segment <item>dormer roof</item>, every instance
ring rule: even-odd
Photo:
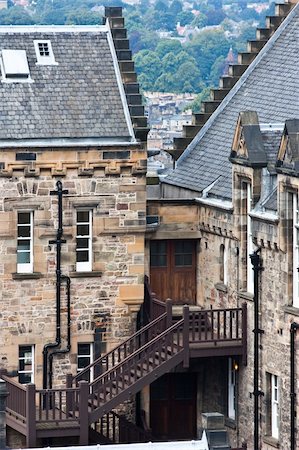
[[[262,135],[259,124],[258,116],[256,111],[245,111],[240,113],[237,123],[231,151],[230,160],[235,163],[246,165],[253,167],[267,167],[267,158],[264,146]]]
[[[286,121],[280,145],[278,154],[277,163],[277,171],[284,172],[292,172],[295,174],[299,174],[299,117],[294,119],[288,120]]]

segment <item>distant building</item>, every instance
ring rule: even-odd
[[[7,9],[7,0],[0,0],[0,9]]]

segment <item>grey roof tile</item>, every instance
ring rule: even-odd
[[[299,116],[299,3],[295,7],[237,83],[189,146],[178,161],[176,169],[162,181],[168,183],[200,192],[219,177],[218,181],[208,194],[231,199],[232,193],[232,166],[228,159],[230,152],[238,116],[240,111],[251,110],[257,111],[260,123],[284,123],[286,119],[290,119]]]
[[[0,140],[13,139],[71,138],[126,137],[130,135],[114,67],[113,60],[107,37],[107,31],[92,31],[80,32],[74,27],[69,32],[65,31],[61,32],[53,27],[53,31],[36,31],[30,26],[25,32],[5,32],[4,27],[0,28],[0,49],[19,49],[26,50],[31,76],[33,83],[21,82],[8,83],[0,82]],[[54,56],[59,65],[38,65],[33,41],[37,39],[51,40]]]

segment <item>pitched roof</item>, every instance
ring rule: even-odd
[[[298,78],[299,56],[299,3],[293,9],[227,96],[191,143],[177,162],[177,167],[163,182],[200,192],[212,183],[218,178],[218,180],[210,191],[209,195],[230,199],[232,194],[232,169],[229,157],[239,111],[256,110],[261,124],[268,123],[284,123],[286,119],[290,119],[299,116],[299,87]]]
[[[0,82],[0,147],[5,142],[45,139],[98,139],[127,141],[134,138],[129,114],[114,48],[108,26],[81,27],[48,27],[23,26],[19,27],[0,27],[0,57],[2,49],[25,50],[29,66],[31,81],[4,81]],[[34,44],[34,40],[50,40],[56,64],[50,65],[37,64],[37,57]]]

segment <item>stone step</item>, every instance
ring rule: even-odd
[[[207,113],[209,114],[214,112],[217,108],[220,105],[221,101],[216,101],[213,100],[209,101],[204,101],[202,104],[202,111],[203,113]]]
[[[183,151],[184,151],[191,142],[192,140],[192,138],[182,137],[176,137],[178,138],[174,138],[174,143],[173,141],[174,149],[174,150]]]
[[[239,77],[233,76],[224,76],[220,78],[219,85],[220,88],[232,88],[236,83],[239,79]]]
[[[139,94],[139,83],[126,83],[128,84],[124,84],[124,89],[127,95],[128,94]]]
[[[183,125],[183,137],[192,138],[194,138],[198,132],[199,132],[202,127],[202,125]]]
[[[274,32],[273,29],[269,28],[257,28],[256,31],[256,36],[257,40],[262,40],[266,39],[268,40]]]
[[[238,63],[242,65],[248,65],[254,60],[257,55],[257,53],[249,52],[243,52],[238,54]]]
[[[113,28],[111,31],[111,33],[114,39],[127,39],[127,30],[124,28]]]
[[[147,140],[148,131],[149,133],[150,129],[147,127],[143,128],[139,127],[138,128],[134,128],[134,132],[136,139],[140,140],[142,142],[146,142]]]
[[[230,91],[230,89],[211,89],[211,96],[212,100],[217,100],[215,101],[223,100]]]
[[[106,17],[117,18],[122,17],[122,7],[118,7],[112,6],[114,7],[107,7],[109,6],[105,7],[105,15]]]
[[[144,116],[144,106],[142,105],[129,105],[129,108],[130,114],[132,117],[137,116]]]
[[[284,17],[280,16],[267,16],[266,19],[266,27],[269,28],[273,29],[277,29],[284,19]]]
[[[127,102],[129,105],[138,105],[142,104],[142,95],[140,94],[126,94]]]
[[[121,72],[121,74],[122,80],[124,84],[137,82],[137,74],[134,72]]]
[[[193,125],[204,125],[210,117],[211,115],[211,113],[196,113],[194,115],[193,113],[193,118],[194,122]]]
[[[132,58],[132,54],[131,50],[127,50],[126,49],[122,50],[116,50],[117,57],[118,61],[124,61],[131,60]]]
[[[119,66],[121,71],[124,72],[134,72],[134,62],[129,60],[130,61],[119,61]]]
[[[135,116],[131,117],[132,122],[133,126],[133,127],[140,128],[147,128],[147,118],[144,116]]]
[[[114,45],[116,50],[129,50],[129,41],[128,39],[124,39],[120,38],[122,39],[114,39]]]
[[[109,20],[109,22],[111,29],[118,28],[124,28],[125,26],[125,22],[123,17],[110,17]]]
[[[265,39],[263,40],[252,40],[247,42],[247,48],[248,52],[258,53],[264,46],[268,41],[269,40]]]
[[[229,75],[233,77],[241,77],[241,75],[245,72],[248,67],[248,64],[231,64],[233,65],[229,65],[228,72]]]
[[[275,15],[278,16],[287,16],[291,9],[292,9],[293,5],[290,3],[282,3],[280,4],[275,4]]]

